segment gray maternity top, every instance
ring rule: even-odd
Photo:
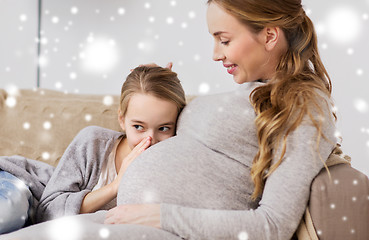
[[[297,227],[306,207],[309,196],[311,182],[321,169],[336,143],[334,122],[329,111],[328,102],[321,101],[324,114],[322,131],[326,138],[321,138],[317,146],[317,131],[307,116],[300,127],[290,134],[287,140],[287,150],[282,163],[267,179],[262,197],[256,201],[252,201],[251,196],[254,186],[250,176],[251,165],[258,148],[258,144],[254,122],[256,115],[249,101],[249,95],[253,89],[263,83],[253,82],[244,84],[237,91],[195,98],[184,110],[180,117],[176,136],[152,146],[142,154],[130,165],[122,179],[118,194],[118,204],[141,203],[161,203],[161,228],[187,239],[290,239]]]

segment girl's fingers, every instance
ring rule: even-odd
[[[127,158],[131,159],[131,162],[134,159],[150,146],[151,142],[151,137],[146,137],[148,138],[145,138],[137,145],[136,146],[127,157]]]

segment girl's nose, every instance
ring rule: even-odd
[[[159,141],[155,133],[156,132],[149,130],[151,131],[147,131],[147,133],[146,137],[151,137],[151,143],[150,147],[151,146],[159,142]]]

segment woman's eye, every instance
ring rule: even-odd
[[[165,132],[170,130],[170,128],[168,127],[161,127],[160,126],[159,131]]]
[[[139,125],[133,125],[133,126],[136,130],[141,131],[143,130],[143,126]]]
[[[226,46],[228,45],[230,41],[221,41],[222,46],[223,45],[227,45]]]

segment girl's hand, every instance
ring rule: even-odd
[[[128,167],[132,162],[135,158],[136,158],[151,145],[151,137],[147,137],[143,139],[142,139],[140,143],[137,145],[135,147],[128,155],[124,158],[118,173],[117,177],[114,179],[113,184],[114,184],[116,193],[117,193],[121,179],[123,176]]]
[[[137,224],[160,228],[160,204],[133,204],[131,205],[120,205],[108,211],[107,215],[106,215],[104,223],[107,224]]]
[[[147,137],[142,140],[128,155],[124,158],[117,176],[113,182],[98,189],[90,192],[85,196],[81,204],[80,213],[90,213],[94,212],[98,210],[106,204],[108,203],[116,197],[121,179],[125,172],[128,167],[136,157],[140,155],[143,151],[149,147],[151,143],[151,137]]]

